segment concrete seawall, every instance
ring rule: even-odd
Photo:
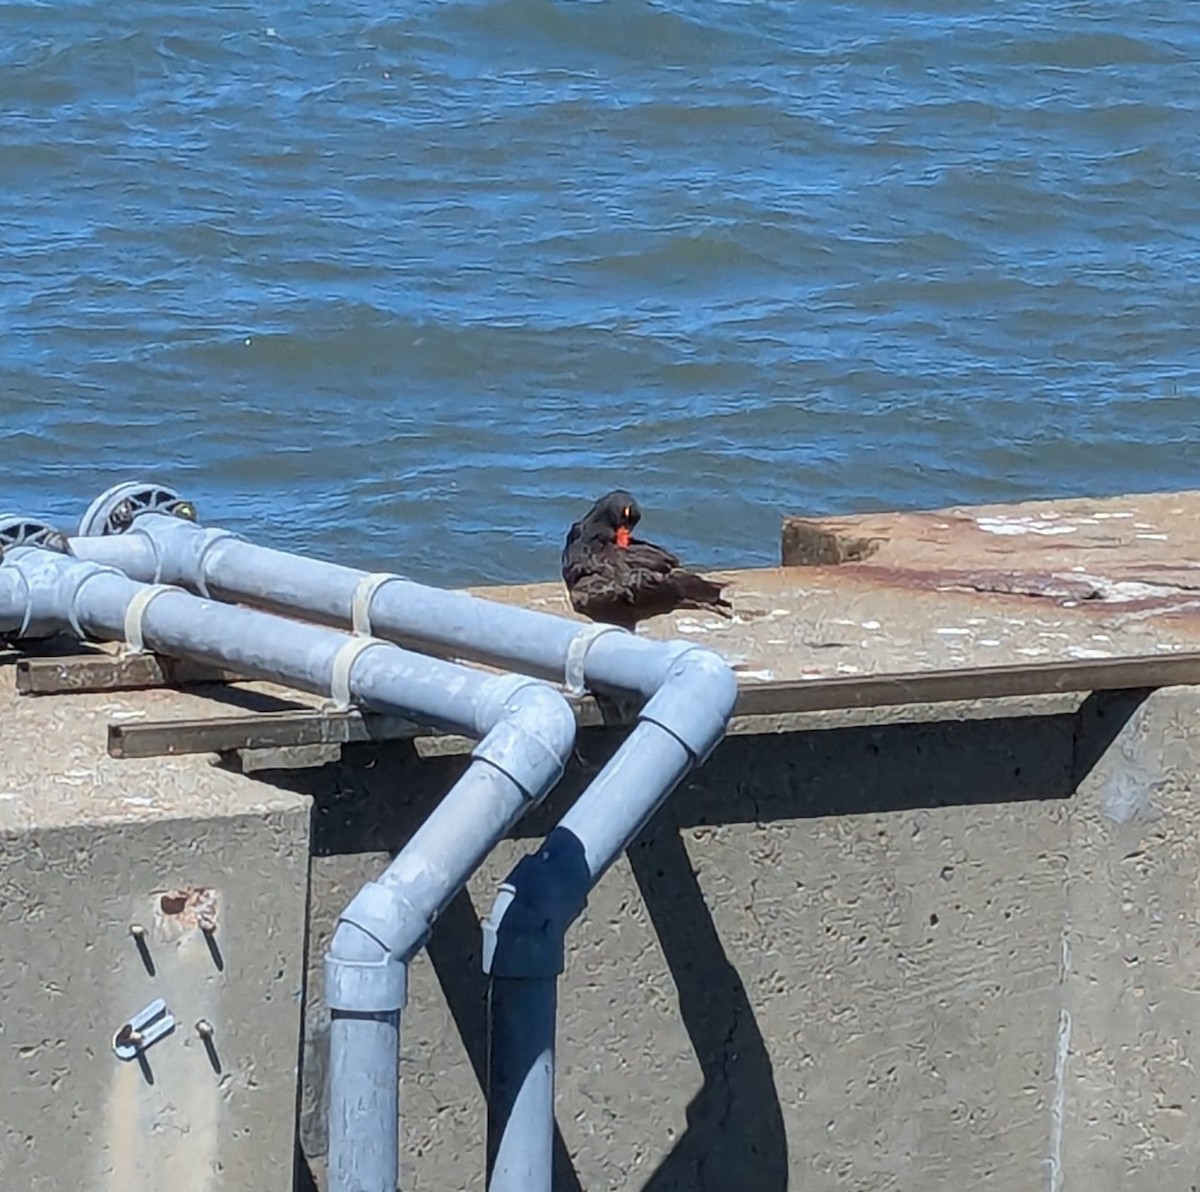
[[[571,936],[559,1026],[559,1189],[1063,1189],[1192,1188],[1200,1162],[1195,1006],[1200,985],[1197,885],[1200,690],[1174,687],[746,717],[602,883]],[[322,1186],[325,1029],[318,968],[334,919],[358,885],[377,873],[463,767],[460,742],[444,739],[347,746],[336,763],[242,774],[203,755],[127,762],[104,755],[105,723],[216,715],[303,699],[255,685],[37,697],[15,695],[12,665],[0,667],[0,956],[0,1185],[25,1189],[288,1189],[298,1073],[303,1058],[297,1188]],[[876,674],[1053,660],[1155,657],[1196,650],[1200,614],[1200,493],[922,514],[880,515],[792,528],[789,552],[812,565],[731,574],[736,624],[684,613],[652,626],[654,636],[692,636],[735,662],[747,690],[823,674]],[[621,739],[621,729],[586,728],[565,785],[494,854],[441,920],[414,970],[402,1050],[405,1189],[482,1188],[486,1012],[477,921],[509,867],[538,840]],[[112,1054],[113,1031],[156,995],[165,997],[180,1025],[146,1052],[152,1078]],[[491,592],[497,598],[562,610],[556,584]],[[194,1030],[198,1019],[213,1023],[217,1065]],[[144,926],[151,965],[129,930]],[[215,934],[198,920],[216,906]]]

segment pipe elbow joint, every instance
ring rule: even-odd
[[[79,595],[84,586],[97,575],[113,573],[114,569],[34,547],[20,547],[6,555],[6,564],[16,570],[24,589],[24,607],[21,624],[17,630],[17,637],[40,638],[68,629],[78,637],[85,636],[80,624],[77,607]]]
[[[525,978],[553,978],[565,970],[565,939],[568,929],[585,908],[588,883],[586,867],[577,873],[569,852],[549,846],[521,860],[501,887],[488,917],[483,922],[483,972],[494,977]]]
[[[729,665],[715,652],[700,647],[688,646],[674,656],[663,684],[642,710],[640,718],[658,725],[677,738],[699,763],[705,761],[722,739],[735,707],[738,693],[737,679]]]
[[[514,782],[533,803],[538,803],[561,778],[575,741],[576,725],[574,713],[564,697],[546,683],[516,676],[496,676],[486,684],[475,711],[475,724],[482,738],[472,755],[494,766]]]
[[[148,541],[157,561],[157,581],[182,586],[203,593],[207,592],[206,557],[211,548],[219,542],[239,537],[231,531],[213,528],[204,528],[192,522],[158,513],[148,513],[138,518],[126,533],[131,536],[139,535]]]
[[[363,886],[340,917],[325,958],[326,1004],[333,1010],[364,1012],[382,1012],[402,1009],[407,1000],[407,961],[423,943],[423,936],[415,941],[408,938],[412,930],[409,925],[419,920],[401,893],[396,888],[372,881]]]

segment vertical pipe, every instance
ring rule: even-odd
[[[584,908],[589,892],[698,760],[706,757],[720,738],[736,697],[736,681],[729,669],[698,651],[690,664],[708,684],[708,701],[697,701],[691,692],[667,684],[643,710],[641,721],[536,852],[520,861],[503,885],[484,928],[484,967],[489,976],[490,1020],[488,1096],[492,1110],[488,1120],[489,1192],[552,1192],[553,1076],[557,977],[565,968],[565,934]]]
[[[488,712],[481,699],[479,714],[497,723],[475,750],[471,766],[378,879],[363,887],[343,912],[326,956],[326,997],[332,1013],[331,1047],[329,1192],[395,1192],[399,1143],[397,1051],[401,1010],[407,995],[407,964],[424,943],[434,919],[498,839],[555,783],[574,740],[575,719],[565,701],[542,685],[522,680],[502,683],[508,695]]]
[[[331,1014],[330,1053],[329,1186],[351,1192],[392,1192],[398,1185],[398,1131],[385,1124],[399,1122],[399,1072],[400,1010],[373,1012],[333,1010]],[[381,1124],[385,1128],[364,1130],[364,1123]]]
[[[489,994],[488,1147],[488,1192],[530,1192],[551,1187],[554,1127],[554,1079],[557,977],[542,978],[494,978]]]

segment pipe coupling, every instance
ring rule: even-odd
[[[208,557],[211,551],[225,541],[241,541],[240,536],[229,530],[201,527],[193,522],[160,513],[144,513],[127,533],[142,535],[151,543],[157,559],[157,581],[182,585],[206,598],[210,596],[207,583]]]
[[[80,640],[87,636],[78,616],[78,598],[83,587],[91,580],[101,575],[125,576],[115,568],[75,559],[69,556],[35,547],[21,547],[7,552],[5,566],[12,566],[19,574],[25,589],[25,606],[22,624],[15,636],[33,638],[48,636],[67,628]]]
[[[571,925],[585,909],[591,879],[582,845],[572,833],[560,827],[554,830],[539,852],[521,859],[501,886],[488,918],[483,921],[483,970],[492,977],[546,978],[560,975],[565,969],[565,937]]]
[[[407,965],[392,955],[384,955],[372,960],[355,960],[342,958],[329,953],[324,962],[326,1003],[330,1010],[369,1013],[389,1012],[403,1009],[407,1002]]]
[[[564,698],[545,683],[514,676],[498,676],[486,684],[476,709],[475,721],[483,736],[473,751],[473,756],[490,764],[502,772],[533,802],[539,802],[560,780],[574,744],[576,729],[574,714]]]
[[[705,761],[722,739],[736,703],[738,693],[736,676],[726,662],[714,652],[700,647],[691,647],[677,655],[671,663],[665,682],[643,708],[640,718],[658,725],[677,738],[699,763]]]

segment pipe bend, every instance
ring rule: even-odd
[[[475,725],[481,738],[472,755],[493,765],[515,783],[532,803],[539,803],[561,778],[574,746],[577,727],[574,712],[564,697],[546,683],[520,676],[498,675],[489,679],[481,689],[474,711]]]
[[[22,547],[10,551],[6,557],[6,566],[14,567],[24,584],[26,604],[20,634],[34,638],[67,629],[81,639],[84,635],[77,612],[78,597],[83,587],[97,576],[115,574],[125,577],[118,569],[98,563],[81,560],[37,547]]]
[[[738,693],[737,679],[731,667],[716,652],[697,646],[689,646],[678,652],[672,660],[664,682],[643,708],[639,718],[655,723],[677,738],[692,755],[697,764],[706,760],[722,739],[736,704]]]
[[[203,528],[194,523],[160,513],[146,513],[137,518],[125,535],[140,535],[148,540],[156,558],[159,581],[183,586],[202,595],[208,594],[207,556],[212,547],[225,540],[239,540],[239,536],[232,531],[218,528]]]
[[[483,923],[483,970],[492,977],[551,978],[563,973],[565,966],[565,937],[571,925],[583,912],[592,881],[582,843],[572,832],[560,826],[554,830],[538,852],[522,858],[501,886],[490,913]]]
[[[325,956],[326,1003],[331,1009],[361,1012],[402,1010],[407,998],[407,965],[411,957],[404,949],[408,925],[419,918],[399,887],[371,881],[360,889],[340,916]]]
[[[162,563],[156,541],[134,522],[134,526],[120,534],[97,536],[72,537],[69,541],[69,552],[77,559],[116,567],[130,578],[140,582],[159,583],[162,579]]]

